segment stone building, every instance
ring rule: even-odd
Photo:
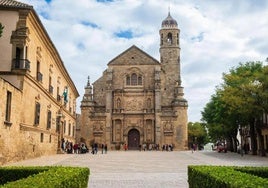
[[[59,151],[62,139],[75,142],[76,112],[76,100],[79,95],[77,90],[64,65],[57,51],[33,7],[29,5],[12,0],[0,0],[0,21],[4,27],[3,33],[0,39],[0,47],[1,51],[0,56],[0,112],[0,164],[10,161],[15,161],[32,157],[57,153]]]
[[[117,149],[124,144],[127,144],[129,149],[138,149],[140,145],[158,144],[161,146],[165,144],[173,145],[175,150],[182,150],[187,149],[187,110],[188,106],[187,101],[183,97],[183,88],[181,84],[180,57],[180,44],[179,37],[180,31],[176,22],[169,13],[166,19],[162,21],[162,26],[159,32],[160,36],[160,61],[155,59],[134,45],[120,54],[108,63],[108,67],[100,78],[94,82],[92,86],[89,80],[85,88],[85,92],[81,104],[81,114],[80,129],[78,137],[89,145],[93,143],[103,144],[107,144],[109,149]]]

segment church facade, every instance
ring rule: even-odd
[[[118,149],[123,145],[127,145],[129,149],[138,149],[140,145],[159,144],[159,146],[168,144],[173,146],[175,150],[184,150],[188,148],[187,135],[187,113],[188,105],[187,101],[184,97],[183,88],[181,84],[180,55],[180,45],[179,36],[180,32],[177,22],[173,19],[169,13],[166,19],[162,21],[162,26],[159,32],[160,36],[160,61],[156,60],[145,52],[134,45],[117,56],[108,63],[108,68],[104,71],[102,76],[91,85],[90,80],[88,80],[83,98],[81,102],[81,111],[80,128],[77,137],[88,145],[95,143],[102,144],[107,144],[109,149]]]

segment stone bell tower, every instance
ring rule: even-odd
[[[92,134],[93,130],[91,126],[89,126],[91,123],[91,119],[87,117],[90,116],[94,111],[94,107],[95,105],[93,99],[93,90],[90,82],[90,78],[88,77],[87,85],[85,87],[85,92],[83,98],[81,102],[81,115],[82,113],[81,120],[80,130],[81,128],[80,135],[77,137],[81,137],[80,138],[79,142],[83,142],[87,144],[91,142],[90,138],[92,138]]]
[[[176,148],[183,148],[187,149],[187,142],[188,134],[187,129],[188,117],[187,113],[188,105],[187,100],[183,98],[184,94],[183,92],[183,88],[181,85],[181,76],[180,53],[180,44],[179,37],[180,31],[176,20],[172,18],[169,11],[167,18],[162,21],[162,25],[160,31],[160,51],[161,75],[161,108],[162,114],[161,123],[163,132],[164,140],[163,142],[168,142],[168,140],[174,144]],[[173,127],[169,129],[167,125]],[[170,139],[171,135],[174,138]]]
[[[171,104],[170,103],[174,98],[174,94],[175,86],[180,85],[181,85],[180,66],[180,54],[179,35],[180,31],[177,24],[176,20],[171,17],[170,12],[169,12],[167,18],[162,22],[162,26],[160,30],[160,60],[163,72],[163,77],[162,78],[163,82],[161,83],[162,89],[162,104],[167,105]]]

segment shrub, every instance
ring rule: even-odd
[[[23,169],[25,168],[28,169],[32,168],[32,173],[28,172],[28,174],[24,176],[19,176],[23,178],[16,181],[9,182],[1,186],[0,187],[3,188],[12,188],[16,187],[25,188],[45,188],[43,187],[52,188],[59,188],[57,187],[66,188],[70,188],[68,187],[77,188],[81,188],[85,187],[86,188],[88,186],[89,170],[88,168],[74,167],[70,167],[54,166],[52,167],[17,167],[15,168],[21,169],[21,173],[28,170]],[[18,175],[10,173],[11,174],[7,177],[16,176]],[[0,168],[0,171],[4,169]]]
[[[189,188],[200,188],[198,187],[206,188],[212,188],[210,187],[217,188],[249,188],[264,187],[268,187],[268,179],[256,176],[251,173],[246,172],[246,170],[243,171],[244,167],[237,167],[217,166],[188,166],[188,176]],[[255,167],[256,171],[259,168]]]

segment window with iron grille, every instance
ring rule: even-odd
[[[8,122],[10,122],[11,112],[11,105],[12,93],[9,91],[7,91],[6,107],[5,121]]]
[[[35,107],[35,114],[34,125],[39,125],[40,119],[40,107],[41,109],[40,103],[36,102]]]
[[[52,114],[50,110],[48,110],[47,115],[47,129],[50,129],[51,127],[51,117],[52,119],[51,115],[52,117],[51,113]]]

